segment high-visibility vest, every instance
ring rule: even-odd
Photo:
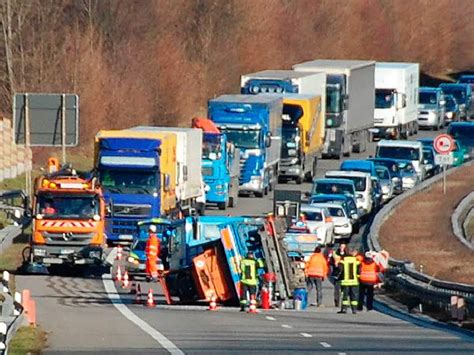
[[[255,286],[257,285],[257,273],[258,263],[256,260],[252,259],[242,259],[240,263],[241,275],[241,282],[248,285]]]
[[[160,244],[159,240],[155,233],[150,233],[146,246],[146,250],[145,250],[147,258],[153,258],[158,257]]]
[[[305,272],[306,276],[315,277],[319,277],[323,278],[327,276],[328,272],[328,266],[327,261],[323,254],[321,253],[313,253],[308,261],[305,266]]]
[[[379,282],[378,273],[378,267],[376,263],[372,261],[370,262],[362,261],[361,266],[360,279],[359,277],[360,282],[367,284],[376,284]]]
[[[343,278],[341,281],[341,286],[356,286],[360,283],[359,282],[357,271],[358,267],[360,263],[357,259],[356,257],[350,256],[345,256],[343,260],[340,262],[343,266]]]

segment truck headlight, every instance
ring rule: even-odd
[[[132,264],[139,264],[139,262],[136,258],[129,256],[127,259],[128,262]]]
[[[389,186],[385,185],[383,186],[382,187],[382,192],[385,194],[389,193]]]
[[[453,117],[453,112],[447,112],[446,117],[450,119],[454,118]]]

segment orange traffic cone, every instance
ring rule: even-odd
[[[116,261],[117,260],[121,260],[122,256],[122,248],[119,244],[117,247]]]
[[[150,288],[148,292],[148,294],[146,306],[151,308],[154,307],[155,307],[153,292],[154,291]]]
[[[210,299],[209,307],[208,310],[211,311],[216,311],[217,309],[216,296],[213,295]]]
[[[139,283],[137,283],[135,287],[135,295],[134,304],[140,304],[142,303],[141,296],[141,287]]]
[[[116,276],[116,281],[118,282],[122,281],[122,274],[120,266],[117,267]]]
[[[127,270],[125,270],[122,283],[122,288],[128,288],[130,284],[129,283],[129,278]]]
[[[255,297],[253,294],[251,297],[249,309],[248,313],[257,313],[257,303],[255,299]]]

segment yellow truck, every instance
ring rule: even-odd
[[[282,137],[281,152],[279,168],[279,182],[285,182],[289,180],[295,180],[297,184],[300,184],[306,179],[310,181],[316,176],[317,160],[323,146],[325,133],[324,110],[323,102],[321,96],[301,94],[279,94],[283,99],[282,130]]]
[[[177,164],[176,160],[177,140],[176,134],[169,132],[145,132],[126,130],[102,130],[95,136],[95,169],[104,191],[104,195],[108,206],[106,220],[106,229],[108,244],[126,244],[131,242],[137,233],[136,225],[138,221],[149,218],[177,216],[178,211],[176,196],[176,184]]]

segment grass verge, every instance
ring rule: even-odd
[[[40,354],[46,345],[47,336],[46,332],[42,330],[39,326],[34,327],[30,326],[24,326],[19,328],[17,332],[11,341],[9,347],[9,354]]]
[[[23,262],[23,257],[22,253],[24,248],[28,246],[28,235],[26,231],[14,239],[12,244],[2,253],[0,255],[0,270],[6,270],[10,272],[15,272],[22,266]]]

